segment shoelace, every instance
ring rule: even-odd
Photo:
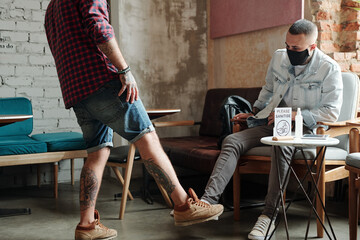
[[[253,229],[258,231],[262,233],[263,234],[265,234],[267,230],[269,223],[270,222],[266,219],[262,218],[258,220],[255,225]]]
[[[106,230],[107,230],[109,229],[102,224],[100,222],[97,218],[95,221],[95,225],[97,225],[102,228]]]
[[[210,207],[210,205],[200,200],[195,201],[193,198],[189,198],[190,204],[193,204],[201,207],[208,208]]]

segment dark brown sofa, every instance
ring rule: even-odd
[[[212,89],[208,90],[206,95],[202,118],[199,131],[199,136],[192,136],[176,137],[162,138],[160,139],[165,151],[171,160],[173,165],[176,166],[197,171],[203,173],[210,174],[220,153],[220,150],[217,145],[218,139],[221,134],[222,124],[220,117],[220,109],[223,102],[228,96],[237,95],[247,99],[252,104],[255,102],[260,92],[261,88],[221,88],[217,89]]]

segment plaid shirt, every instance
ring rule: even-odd
[[[108,58],[101,52],[97,46],[110,40],[114,37],[114,32],[112,27],[109,23],[108,5],[106,0],[51,0],[46,12],[45,21],[46,34],[51,51],[54,57],[63,97],[66,108],[70,108],[80,101],[96,91],[107,82],[118,78],[117,69],[113,66]]]

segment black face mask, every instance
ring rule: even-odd
[[[297,65],[301,65],[305,63],[309,56],[309,54],[308,49],[304,49],[306,50],[300,52],[294,51],[287,49],[287,53],[290,61],[293,66]]]

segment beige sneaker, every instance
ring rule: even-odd
[[[264,240],[271,220],[270,219],[268,216],[264,215],[260,215],[258,218],[258,219],[252,230],[248,235],[248,238],[252,240]],[[271,226],[270,228],[266,239],[269,239],[271,235],[272,232],[274,231],[275,227],[274,221],[272,221]]]
[[[106,227],[100,223],[100,216],[97,210],[95,210],[95,220],[91,225],[90,227],[82,227],[78,225],[77,226],[75,232],[75,240],[95,240],[99,239],[103,240],[107,240],[115,238],[117,235],[117,231],[113,229],[110,229]]]
[[[211,205],[206,203],[199,200],[193,189],[189,188],[189,194],[190,196],[185,204],[178,206],[174,206],[174,217],[176,226],[186,226],[207,221],[212,220],[216,218],[222,214],[224,207],[220,204]]]

